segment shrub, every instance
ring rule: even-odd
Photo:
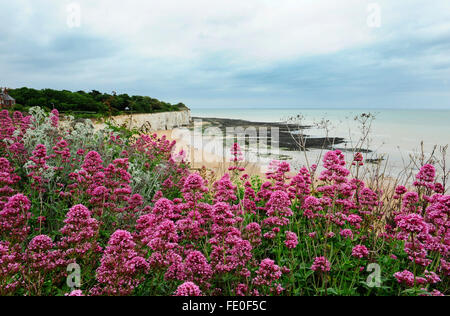
[[[343,152],[333,150],[325,155],[320,181],[315,183],[311,176],[318,170],[304,167],[293,177],[289,164],[274,162],[265,179],[249,177],[238,164],[241,156],[238,146],[233,146],[233,164],[228,173],[214,183],[208,183],[199,173],[190,173],[187,164],[173,155],[174,142],[154,136],[123,135],[110,131],[94,132],[90,123],[59,122],[58,112],[47,114],[38,109],[31,109],[31,116],[1,112],[0,180],[3,186],[0,196],[0,295],[177,295],[181,296],[218,295],[448,295],[450,266],[449,251],[449,220],[450,198],[436,181],[436,173],[432,165],[424,165],[412,187],[400,186],[389,196],[350,175]],[[65,283],[67,264],[80,264],[83,279],[81,289],[69,289]],[[381,266],[378,288],[368,283],[368,264]],[[358,154],[351,162],[363,166],[364,157]],[[394,201],[392,208],[385,208],[386,201]]]

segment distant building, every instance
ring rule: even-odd
[[[16,103],[15,99],[13,98],[8,94],[8,90],[6,88],[4,89],[0,89],[0,108],[9,108],[15,105]]]

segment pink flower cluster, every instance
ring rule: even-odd
[[[292,232],[286,232],[286,239],[285,243],[286,247],[290,249],[294,249],[297,247],[298,243],[298,238],[296,234]]]
[[[369,252],[366,246],[362,245],[358,245],[354,247],[352,251],[352,256],[360,259],[365,258],[367,258],[369,254]]]
[[[1,273],[0,282],[0,295],[4,296],[14,292],[21,284],[19,280],[15,276],[20,272],[22,265],[21,267],[20,259],[21,255],[16,250],[12,249],[10,244],[7,242],[0,242],[0,275]]]
[[[275,291],[279,295],[284,289],[280,286],[282,285],[276,282],[281,278],[282,274],[281,268],[277,265],[276,265],[274,261],[270,259],[264,259],[261,263],[258,270],[256,272],[256,277],[252,280],[253,285],[258,286],[266,286],[271,288],[271,291]]]
[[[386,211],[385,201],[391,202],[385,193],[365,183],[357,176],[365,158],[359,153],[352,157],[347,170],[344,153],[338,150],[327,152],[323,160],[324,170],[316,180],[317,166],[301,168],[296,174],[287,162],[274,161],[265,179],[243,175],[243,155],[238,143],[233,146],[230,172],[215,180],[204,179],[200,173],[190,173],[183,154],[173,154],[174,143],[154,135],[125,139],[116,134],[107,135],[97,147],[90,144],[73,144],[70,133],[61,129],[59,113],[54,110],[49,118],[55,133],[51,144],[39,144],[27,153],[22,138],[33,122],[19,113],[11,117],[4,110],[0,114],[0,188],[0,295],[20,294],[39,295],[70,292],[65,285],[67,264],[77,263],[83,266],[83,276],[91,276],[90,280],[83,280],[83,288],[72,292],[67,296],[149,294],[187,296],[214,295],[266,295],[319,294],[320,282],[332,281],[335,287],[345,281],[341,288],[346,294],[363,293],[363,287],[348,286],[364,279],[361,262],[381,262],[395,260],[395,264],[386,266],[382,279],[390,279],[395,294],[403,288],[425,288],[424,295],[439,295],[444,293],[450,270],[449,216],[450,200],[442,184],[436,183],[437,174],[433,166],[427,164],[419,171],[412,191],[403,185],[396,188],[391,210]],[[158,182],[152,187],[132,177],[133,170],[138,166],[146,176],[154,174]],[[356,178],[350,177],[351,163],[357,166]]]
[[[244,160],[244,156],[240,146],[238,143],[234,143],[230,151],[232,157],[230,161],[232,162],[232,166],[229,167],[228,170],[237,174],[238,174],[246,169],[242,167],[241,168],[240,163]]]
[[[22,272],[25,276],[25,286],[30,292],[36,295],[41,295],[42,288],[48,274],[54,274],[58,269],[60,274],[66,266],[67,267],[68,262],[64,257],[62,251],[58,249],[54,249],[56,245],[50,237],[46,235],[40,235],[33,238],[28,245],[28,246],[23,255],[23,270]],[[54,279],[58,277],[58,275],[53,275]]]
[[[67,256],[78,258],[82,258],[88,254],[86,253],[98,250],[98,246],[97,242],[99,231],[99,224],[97,220],[91,217],[90,211],[84,205],[76,205],[69,210],[64,221],[65,225],[61,230],[63,237],[59,245],[61,249],[64,249]]]
[[[28,198],[22,194],[18,194],[9,198],[7,203],[3,207],[0,211],[0,235],[2,235],[2,240],[9,241],[13,243],[20,243],[24,241],[27,237],[30,231],[30,227],[28,223],[31,216],[30,210],[31,204]]]
[[[136,245],[133,241],[132,235],[128,231],[118,230],[111,236],[104,254],[101,260],[101,264],[97,271],[97,279],[100,284],[91,291],[93,295],[108,295],[117,296],[130,295],[143,279],[144,275],[149,271],[149,264],[136,250]]]
[[[202,293],[199,287],[193,283],[191,282],[185,282],[177,288],[176,293],[175,291],[174,296],[184,296],[188,297],[189,296],[191,297],[202,296]]]
[[[311,267],[311,270],[316,271],[323,272],[327,272],[331,271],[331,264],[327,259],[326,257],[316,257],[313,264]]]

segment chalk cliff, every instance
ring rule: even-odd
[[[142,132],[151,132],[163,130],[170,130],[175,128],[189,125],[191,121],[191,111],[187,109],[181,111],[167,112],[147,114],[138,114],[114,116],[111,120],[114,124],[118,126],[122,126],[126,127],[130,129],[136,129]]]

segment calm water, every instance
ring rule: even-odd
[[[273,122],[282,121],[286,118],[298,115],[304,116],[303,125],[312,125],[325,119],[330,121],[330,136],[342,137],[346,139],[348,148],[356,145],[355,141],[361,137],[360,124],[355,121],[355,117],[364,113],[371,113],[375,115],[370,135],[370,149],[375,152],[369,155],[372,159],[384,154],[389,160],[389,166],[397,170],[403,166],[403,159],[408,159],[409,154],[413,154],[419,151],[421,140],[425,145],[425,151],[430,153],[434,145],[445,145],[450,144],[450,110],[390,110],[326,109],[297,109],[269,108],[257,109],[253,108],[243,109],[231,108],[227,109],[192,109],[192,115],[198,117],[208,117],[238,119],[259,122]],[[306,133],[315,136],[323,136],[326,132],[320,128],[313,128]],[[291,153],[294,160],[301,164],[301,157]],[[314,151],[309,154],[313,157],[318,153]]]

